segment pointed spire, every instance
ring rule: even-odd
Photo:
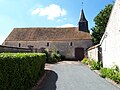
[[[83,9],[82,8],[81,13],[80,21],[86,21],[86,20]]]
[[[79,31],[89,32],[88,27],[88,22],[85,17],[83,9],[82,8],[81,13],[80,20],[78,24],[79,26]]]

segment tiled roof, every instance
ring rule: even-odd
[[[88,47],[88,51],[99,47],[101,45],[99,44],[92,46],[89,48]]]
[[[70,27],[66,28],[14,28],[13,30],[10,34],[6,39],[6,41],[57,41],[72,40],[87,39],[91,39],[91,35],[90,34],[86,32],[78,31],[78,28],[76,27]]]

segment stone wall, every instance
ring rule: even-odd
[[[60,53],[61,54],[66,56],[66,58],[75,58],[75,48],[80,47],[84,48],[85,52],[88,47],[92,46],[92,41],[90,40],[72,40],[70,41],[17,41],[19,42],[15,41],[8,41],[4,43],[4,45],[8,45],[18,47],[22,47],[27,48],[29,46],[33,46],[33,48],[37,50],[38,53],[41,48],[53,49],[57,49]]]
[[[8,52],[12,53],[21,52],[32,52],[32,50],[28,48],[21,48],[15,47],[5,46],[1,46],[0,44],[0,53],[6,52],[10,53]]]

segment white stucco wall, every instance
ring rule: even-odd
[[[88,58],[93,59],[96,61],[98,61],[98,47],[95,47],[95,48],[88,50]]]
[[[103,66],[106,67],[110,67],[114,65],[114,64],[119,66],[120,68],[120,0],[116,0],[115,4],[112,11],[111,15],[109,19],[108,26],[107,24],[106,30],[104,36],[103,36],[101,41],[102,53]]]

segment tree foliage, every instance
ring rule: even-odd
[[[92,37],[94,44],[98,44],[100,41],[104,33],[108,20],[113,6],[113,4],[107,4],[109,5],[105,6],[105,8],[101,10],[98,14],[94,19],[95,25],[92,29]]]

